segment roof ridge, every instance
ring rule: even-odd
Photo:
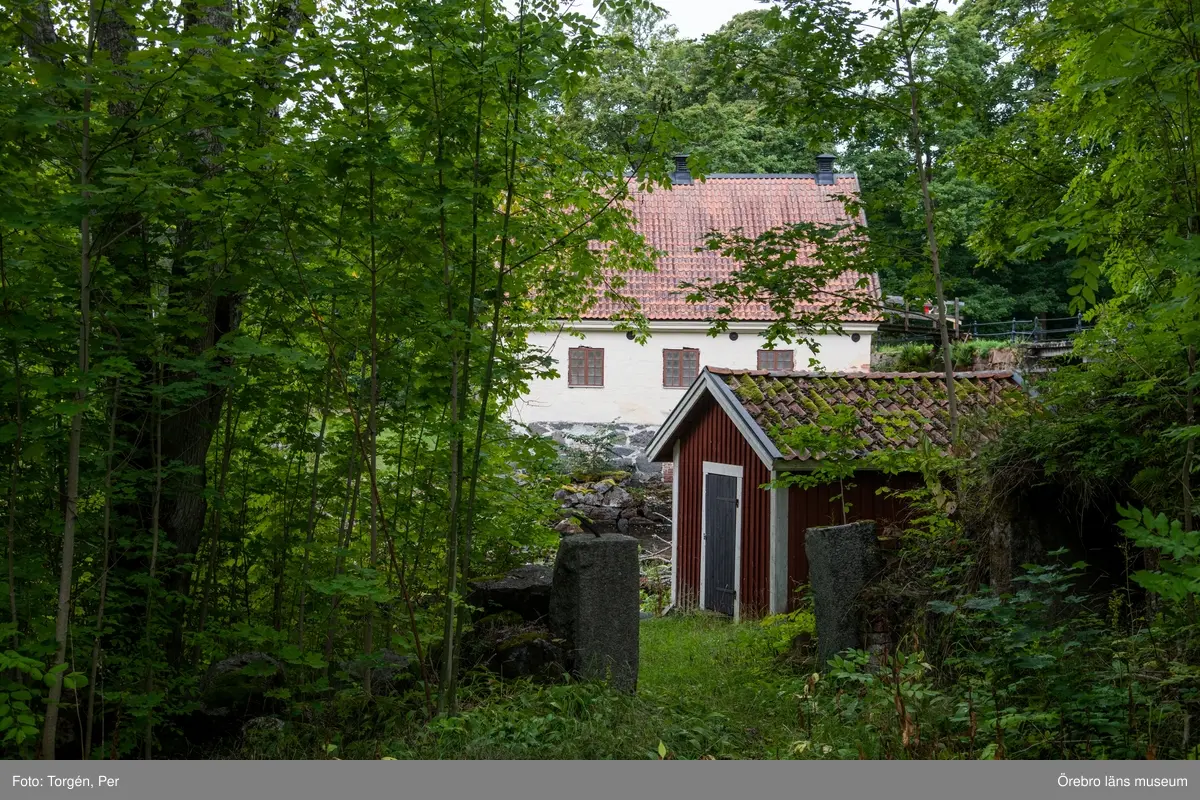
[[[930,378],[944,378],[945,373],[933,371],[919,372],[857,371],[815,371],[793,370],[764,370],[760,369],[716,367],[707,365],[703,368],[717,375],[739,376],[744,375],[755,377],[764,376],[768,377],[847,378],[859,378],[876,380]],[[978,371],[957,371],[953,373],[955,378],[1013,378],[1014,370],[980,370]]]
[[[703,176],[703,180],[714,179],[778,179],[783,178],[816,179],[817,173],[749,173],[727,172],[713,172]],[[833,178],[838,179],[858,179],[857,173],[834,173]]]

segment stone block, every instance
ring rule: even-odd
[[[547,616],[550,601],[552,569],[544,565],[526,565],[513,569],[500,578],[472,581],[467,599],[468,603],[479,608],[483,615],[512,610],[526,620],[536,620]]]
[[[603,504],[609,506],[624,508],[634,503],[634,498],[628,491],[623,488],[618,486],[611,489],[603,498]]]
[[[857,601],[859,594],[880,566],[874,521],[866,521],[844,525],[806,529],[805,548],[815,609],[819,661],[822,669],[833,656],[847,649],[862,647],[860,613]]]
[[[593,521],[600,522],[611,521],[617,519],[620,513],[619,509],[608,506],[590,506],[586,508],[577,510],[579,514],[588,518]]]
[[[631,692],[636,690],[639,658],[639,568],[637,539],[617,534],[605,534],[601,536],[569,536],[560,542],[553,575],[549,619],[551,630],[567,643],[569,670],[578,678],[608,680],[614,687]]]

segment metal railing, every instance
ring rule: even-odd
[[[1088,327],[1084,325],[1080,314],[1072,317],[1020,320],[1014,318],[1010,321],[986,323],[974,322],[963,326],[961,330],[970,332],[972,338],[981,339],[1020,341],[1036,343],[1067,340],[1080,333]]]
[[[955,320],[951,320],[952,336],[960,341],[965,338],[993,340],[1007,340],[1014,343],[1039,344],[1065,342],[1092,326],[1085,325],[1080,315],[1070,317],[1018,319],[1014,317],[1007,321],[984,322],[974,321],[955,324]],[[939,338],[938,329],[931,318],[929,329],[915,332],[909,325],[902,333],[889,326],[881,326],[881,337],[889,344],[934,341]],[[890,332],[901,335],[891,337]]]

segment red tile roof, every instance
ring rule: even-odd
[[[667,254],[657,260],[657,272],[633,272],[623,274],[628,283],[619,293],[637,299],[648,320],[707,320],[716,316],[717,304],[688,304],[685,291],[678,289],[680,282],[719,281],[727,279],[737,267],[736,262],[713,251],[695,252],[711,229],[728,232],[741,227],[743,235],[752,238],[771,229],[801,222],[845,223],[848,219],[842,197],[857,195],[859,186],[853,175],[837,175],[834,185],[817,185],[813,175],[713,175],[704,180],[649,192],[635,191],[630,202],[637,221],[636,227],[651,247]],[[774,320],[777,316],[766,303],[751,303],[736,309],[737,320]],[[617,303],[602,298],[582,316],[589,319],[607,319],[623,310]],[[851,290],[863,276],[848,272],[830,289],[841,291]],[[879,295],[878,277],[871,275],[872,293]],[[857,314],[852,319],[874,319],[869,315]]]
[[[948,404],[943,373],[820,373],[706,368],[728,386],[742,406],[788,460],[810,460],[812,454],[795,452],[781,440],[780,432],[817,422],[820,414],[842,404],[856,408],[857,424],[854,434],[865,442],[864,453],[915,448],[924,435],[938,449],[947,449],[950,443],[948,420]],[[1012,371],[956,372],[955,387],[964,428],[987,437],[991,420],[981,412],[989,409],[1015,415],[1025,408],[1028,398]]]

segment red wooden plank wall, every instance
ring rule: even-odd
[[[722,409],[710,398],[705,398],[693,425],[681,436],[678,520],[679,541],[678,556],[679,603],[685,607],[695,607],[699,599],[703,461],[739,465],[744,467],[741,512],[742,534],[740,598],[743,614],[750,616],[765,614],[769,606],[769,536],[770,502],[769,492],[758,488],[770,480],[770,473]]]
[[[808,565],[804,549],[805,533],[808,528],[839,524],[843,522],[841,503],[834,499],[841,491],[835,483],[805,489],[797,486],[790,487],[788,494],[788,572],[789,580],[788,609],[794,609],[796,599],[795,588],[808,581]],[[863,471],[856,474],[844,491],[846,501],[849,505],[845,521],[876,520],[879,534],[883,535],[891,524],[901,523],[906,513],[902,502],[894,497],[876,493],[882,486],[902,491],[915,485],[916,477],[907,475],[889,476],[881,472]]]

